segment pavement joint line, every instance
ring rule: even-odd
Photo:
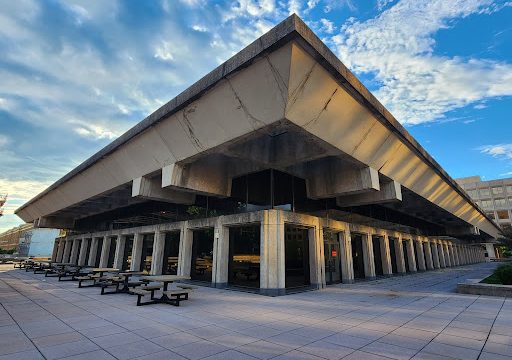
[[[488,341],[490,334],[491,333],[497,318],[502,310],[504,305],[507,298],[504,298],[502,302],[499,310],[494,318],[490,329],[488,333],[485,341],[483,345],[477,358],[477,360],[479,360]]]

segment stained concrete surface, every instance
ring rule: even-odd
[[[484,277],[491,272],[496,264],[485,263],[347,285],[331,286],[324,290],[273,298],[252,294],[201,287],[180,307],[158,305],[135,307],[136,298],[128,295],[100,296],[98,288],[78,289],[75,282],[61,282],[22,270],[13,270],[11,265],[0,265],[0,359],[150,359],[357,359],[512,359],[512,299],[454,294],[456,283],[467,279]]]

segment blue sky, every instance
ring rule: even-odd
[[[512,176],[512,2],[484,0],[308,0],[242,0],[238,1],[174,0],[149,1],[77,0],[0,0],[0,193],[9,193],[5,216],[0,219],[0,232],[22,222],[12,213],[15,209],[173,97],[293,12],[302,17],[306,22],[454,178],[478,174],[487,179]]]

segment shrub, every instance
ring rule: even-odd
[[[505,285],[512,285],[512,265],[502,265],[496,269],[494,273],[501,283]]]

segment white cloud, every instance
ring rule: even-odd
[[[377,10],[380,11],[384,10],[387,6],[395,1],[396,0],[377,0]]]
[[[328,34],[332,34],[336,29],[336,28],[333,22],[327,19],[323,18],[321,18],[320,21],[322,25],[322,26],[320,29],[320,31],[322,31]]]
[[[466,17],[472,14],[483,14],[495,10],[491,0],[457,0],[453,1],[435,0],[430,1],[402,0],[375,18],[362,22],[352,19],[343,25],[340,33],[332,38],[333,43],[341,60],[350,68],[358,73],[372,73],[379,84],[379,90],[374,93],[403,124],[416,124],[441,119],[450,111],[490,97],[512,95],[512,64],[471,58],[435,56],[433,52],[435,45],[434,34],[441,29],[450,27],[454,20]]]
[[[301,12],[302,5],[302,1],[300,0],[288,0],[288,14],[290,15],[295,13],[296,14],[300,16]]]
[[[0,134],[0,148],[4,147],[10,143],[10,138],[5,135]]]
[[[490,155],[496,158],[501,158],[505,159],[512,160],[512,144],[497,144],[495,145],[485,145],[478,148],[478,149],[482,153]]]
[[[171,51],[172,44],[168,42],[164,41],[160,44],[160,45],[156,47],[154,57],[157,58],[161,59],[165,61],[173,61],[174,57]]]

